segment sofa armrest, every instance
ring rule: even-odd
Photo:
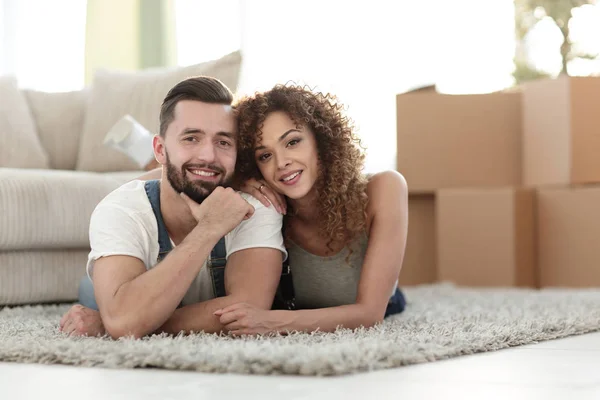
[[[95,173],[66,170],[44,170],[0,168],[0,251],[10,250],[73,249],[89,249],[88,233],[90,216],[98,203],[109,193],[124,183],[143,175],[142,171],[111,173]]]

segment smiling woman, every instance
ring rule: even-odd
[[[237,175],[243,190],[259,198],[264,194],[266,205],[279,203],[276,193],[282,197],[288,209],[284,221],[286,245],[298,310],[261,310],[248,304],[237,304],[218,311],[221,323],[235,334],[249,334],[296,331],[332,331],[341,326],[348,328],[368,327],[380,322],[386,317],[403,311],[405,306],[404,296],[397,286],[405,248],[408,224],[408,192],[405,180],[397,171],[386,171],[367,178],[362,172],[364,156],[352,123],[342,112],[343,107],[334,96],[294,85],[277,85],[272,89],[243,99],[234,106],[238,117],[239,145]]]
[[[263,123],[261,139],[256,143],[255,156],[262,175],[272,188],[291,199],[300,199],[306,197],[313,188],[313,184],[317,179],[318,172],[317,145],[314,134],[308,128],[296,128],[296,124],[285,112],[275,111],[268,116]],[[295,160],[293,168],[286,168],[293,164],[291,160]]]

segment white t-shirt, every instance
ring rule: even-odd
[[[157,221],[145,190],[144,181],[136,180],[127,183],[107,195],[97,206],[91,216],[89,232],[91,248],[86,269],[91,279],[95,260],[104,256],[123,255],[139,258],[148,270],[156,265],[159,252]],[[253,216],[242,222],[225,236],[227,258],[236,251],[259,247],[274,248],[282,251],[284,260],[287,256],[281,231],[282,225],[282,216],[272,207],[266,207],[252,196],[242,193],[242,195],[255,209]],[[190,304],[211,299],[215,297],[209,271],[205,261],[198,275],[183,299],[183,304]]]

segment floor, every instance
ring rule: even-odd
[[[528,399],[600,399],[600,332],[521,347],[389,370],[332,378],[320,378],[223,375],[157,370],[122,370],[0,363],[0,399],[40,399],[47,398],[87,400],[138,399],[259,399],[264,400],[329,399],[374,399],[387,398],[403,400],[420,399]]]

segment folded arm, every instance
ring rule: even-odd
[[[208,233],[200,229],[194,229],[179,246],[169,253],[167,257],[153,268],[147,271],[141,259],[129,256],[118,255],[99,258],[95,263],[93,277],[95,294],[102,320],[107,332],[114,338],[131,335],[139,338],[155,331],[171,316],[190,286],[217,240]]]
[[[279,250],[267,248],[257,248],[242,250],[231,255],[225,268],[226,296],[176,309],[196,276],[208,253],[203,251],[201,244],[192,250],[183,243],[175,249],[159,264],[147,272],[142,262],[138,259],[126,256],[114,256],[99,259],[95,265],[94,282],[98,304],[104,325],[108,333],[115,338],[131,335],[138,338],[148,334],[164,332],[173,334],[203,331],[209,333],[222,332],[224,327],[213,312],[236,303],[245,302],[261,309],[270,309],[273,301],[281,273],[282,255]]]
[[[250,218],[240,223],[233,229],[228,247],[230,253],[225,271],[226,296],[176,309],[207,259],[209,253],[224,231],[231,231],[233,225],[231,221],[215,235],[211,228],[227,217],[216,214],[209,219],[198,217],[202,222],[160,263],[148,271],[140,259],[122,255],[99,258],[96,262],[93,277],[97,301],[104,324],[109,334],[114,337],[130,335],[140,337],[157,331],[173,333],[197,331],[218,332],[224,329],[214,311],[238,302],[247,302],[263,309],[271,308],[281,271],[283,252],[281,229],[281,216],[271,208],[258,207],[255,214]],[[202,204],[209,210],[215,211],[219,208],[231,218],[240,219],[254,208],[232,191],[216,190]],[[107,236],[115,235],[113,226],[106,233],[93,235],[95,241],[100,241]],[[118,219],[120,226],[124,225],[123,219],[115,217],[115,210],[110,210],[109,217]],[[143,234],[122,236],[124,241]],[[135,243],[130,243],[124,248],[136,248]],[[233,217],[229,216],[237,206],[238,211]],[[135,224],[131,223],[131,231],[135,233]],[[232,200],[235,204],[227,205]]]
[[[237,303],[250,304],[257,309],[264,310],[269,310],[272,306],[281,274],[282,262],[285,250],[281,233],[282,217],[271,207],[264,207],[255,199],[246,196],[248,201],[256,207],[254,215],[249,219],[244,221],[232,232],[228,246],[229,255],[225,272],[225,282],[226,296],[205,302],[184,307],[175,311],[172,318],[163,325],[160,330],[172,333],[177,333],[181,331],[193,331],[218,332],[227,330],[214,312]]]
[[[251,304],[255,307],[266,310],[271,308],[281,273],[282,254],[279,250],[268,248],[253,248],[236,252],[229,257],[225,270],[226,296],[199,303],[186,306],[176,310],[170,318],[160,327],[159,331],[176,334],[182,331],[187,333],[202,331],[209,333],[217,333],[225,330],[218,317],[214,315],[215,311],[240,302]]]

